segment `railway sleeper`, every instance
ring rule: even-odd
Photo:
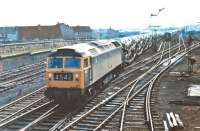
[[[107,125],[100,131],[118,131],[120,127],[116,127],[116,123],[115,125]]]
[[[101,123],[101,120],[98,119],[94,120],[89,120],[88,119],[80,121],[83,123],[95,124],[96,126],[97,123]]]
[[[144,103],[144,99],[145,101],[144,97],[143,99],[141,98],[139,99],[132,99],[129,103],[137,104],[138,103]]]
[[[106,112],[107,111],[113,111],[113,108],[107,107],[102,107],[100,108]]]
[[[7,116],[12,115],[13,112],[2,112],[0,115],[1,116],[3,117]]]
[[[128,105],[129,108],[134,110],[135,109],[144,109],[144,105]]]
[[[93,129],[94,128],[84,127],[74,126],[76,127],[72,127],[74,128],[69,130],[72,131],[87,131],[85,130],[89,131],[92,131]]]
[[[38,127],[45,126],[50,127],[54,125],[56,123],[54,121],[56,120],[52,120],[50,121],[49,119],[48,121],[44,121],[38,125],[41,125]]]
[[[145,120],[145,118],[143,114],[142,115],[138,114],[140,115],[136,114],[138,115],[134,114],[135,115],[131,114],[126,114],[126,118],[125,116],[126,120],[140,119]],[[135,116],[135,117],[134,118],[134,116]]]
[[[38,116],[29,116],[31,117],[22,118],[22,121],[31,121],[29,122],[33,121],[33,120],[38,118]]]
[[[129,113],[127,111],[126,116],[139,115],[144,115],[144,112],[142,111],[136,111]]]
[[[144,101],[136,102],[132,102],[132,100],[129,104],[129,107],[134,106],[132,107],[137,106],[144,106]]]
[[[32,120],[26,121],[18,121],[13,125],[20,125],[21,127],[25,127],[24,126],[29,124],[29,123],[33,121],[33,118]]]
[[[46,127],[42,126],[43,127],[39,126],[37,126],[33,128],[33,130],[42,131],[48,131],[49,129],[49,127],[45,126]]]
[[[93,122],[93,124],[87,123],[78,123],[77,126],[82,127],[87,127],[89,130],[92,129],[96,128],[98,125],[98,123],[94,124]]]
[[[163,125],[162,121],[158,120],[160,121],[156,121],[154,120],[153,124],[155,125],[153,126],[158,126]]]
[[[6,128],[2,128],[2,131],[13,131],[11,130],[15,131],[20,130],[18,129],[23,128],[19,125],[11,125],[10,127],[9,125],[9,130]]]
[[[147,125],[145,124],[127,124],[129,125],[124,125],[124,129],[123,127],[124,131],[125,129],[130,128],[135,131],[136,130],[132,128],[139,128],[143,130],[140,131],[145,131],[143,129],[148,129],[147,131],[149,131],[149,130]]]
[[[111,111],[107,112],[109,111],[95,111],[94,114],[104,115],[108,115],[112,113],[112,109]]]
[[[0,116],[0,120],[4,119],[6,117],[4,116]]]
[[[113,102],[108,105],[116,106],[121,105],[122,101],[111,101]]]
[[[103,114],[90,114],[89,118],[90,117],[94,117],[103,118],[106,116]]]
[[[116,102],[120,102],[126,98],[125,96],[121,96],[123,97],[116,98],[113,100],[111,101]]]
[[[82,115],[86,113],[84,112],[80,112],[80,113],[76,115],[73,119],[77,119],[77,118],[82,116]]]
[[[158,113],[159,112],[152,109],[151,111],[151,115],[153,120],[155,119],[157,119],[155,120],[160,119],[160,117]]]
[[[118,103],[114,104],[108,104],[104,106],[107,107],[111,107],[115,108],[115,107],[120,105],[121,103],[120,104]]]
[[[127,116],[129,115],[126,115],[126,118],[130,117],[134,119],[143,119],[144,121],[145,117],[144,115],[132,114],[131,115]]]
[[[129,126],[136,125],[146,125],[146,123],[143,119],[143,121],[126,121],[124,122],[124,126],[128,126],[127,125]]]
[[[93,121],[99,121],[99,118],[93,117],[88,117],[84,120]]]
[[[126,117],[125,121],[126,120],[127,121],[134,122],[141,121],[145,121],[145,118],[141,116],[142,117]]]

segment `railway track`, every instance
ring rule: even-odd
[[[17,117],[8,121],[5,123],[1,125],[0,129],[3,131],[5,130],[5,131],[9,130],[10,131],[14,131],[19,130],[23,128],[36,119],[41,118],[39,117],[43,117],[43,114],[47,112],[49,112],[57,108],[58,106],[59,105],[54,105],[56,104],[52,101],[48,101],[44,102],[44,103],[33,110],[29,110],[28,112],[24,113]]]
[[[107,89],[109,90],[106,89],[106,91],[101,93],[95,98],[94,98],[92,102],[87,105],[89,106],[86,106],[85,110],[87,110],[93,107],[95,103],[98,103],[110,96],[113,92],[117,92],[119,89],[119,87],[116,87],[114,86],[110,88],[112,90]],[[59,126],[60,126],[63,121],[67,121],[68,119],[63,120],[65,119],[62,120],[56,125],[51,129],[54,130],[60,128]],[[120,76],[119,77],[123,78],[121,77],[125,77],[122,75]]]
[[[20,131],[25,131],[29,130],[36,131],[49,131],[50,127],[51,128],[57,123],[61,120],[66,117],[69,118],[73,116],[78,113],[82,106],[80,102],[79,104],[81,105],[78,106],[69,108],[69,106],[67,109],[59,105],[56,105],[52,108],[44,113],[39,117],[33,121],[31,122],[26,126],[20,129]]]
[[[163,57],[166,57],[169,52],[169,49],[166,49],[166,50],[158,52],[151,56],[134,63],[129,66],[127,66],[122,74],[120,74],[118,78],[117,78],[113,81],[111,82],[114,83],[118,84],[120,83],[129,77],[133,76],[133,74],[134,76],[136,71],[138,72],[143,72],[143,73],[151,67],[153,63],[154,63],[160,58],[159,55],[161,55],[163,52]],[[181,50],[184,46],[180,44],[178,44],[173,46],[172,45],[170,53],[174,54],[177,51]],[[165,42],[164,45],[166,44]],[[134,75],[133,73],[134,71]],[[138,73],[140,74],[142,73]]]
[[[36,109],[39,106],[48,101],[49,100],[45,98],[43,94],[46,88],[47,87],[43,87],[27,95],[12,102],[4,106],[0,107],[0,126],[4,125],[6,123],[11,120],[16,118],[23,114],[28,112],[28,111]]]
[[[15,86],[20,85],[28,83],[40,77],[43,77],[44,75],[44,62],[39,62],[41,63],[26,66],[18,68],[18,69],[11,71],[7,71],[2,73],[0,79],[0,92],[3,92],[12,88],[17,87]]]
[[[130,82],[124,86],[120,88],[121,89],[117,91],[109,97],[92,108],[93,107],[89,107],[90,110],[85,113],[85,112],[79,116],[72,119],[72,122],[69,122],[66,127],[62,130],[67,130],[65,129],[72,130],[95,130],[99,129],[101,125],[102,125],[116,113],[120,110],[121,110],[124,105],[127,105],[123,102],[126,100],[127,100],[127,95],[129,99],[130,92],[129,94],[130,90],[132,92],[133,87],[135,87],[137,83],[141,86],[142,85],[144,84],[138,82],[141,78],[142,77],[138,77],[138,78]],[[116,124],[119,125],[119,124],[120,123]],[[139,88],[138,86],[137,88]]]
[[[64,112],[63,114],[62,112],[61,114],[62,110],[53,110],[49,109],[52,111],[46,111],[46,113],[40,113],[41,115],[41,117],[38,117],[38,118],[34,120],[34,117],[32,120],[33,121],[28,124],[29,125],[24,125],[18,129],[24,130],[28,129],[37,130],[47,130],[55,125],[58,121],[62,119],[65,115],[69,116],[73,116],[71,115],[76,113],[75,112],[70,114],[66,113],[65,114],[63,117]],[[5,127],[3,126],[10,125],[10,123],[15,123],[14,125],[18,125],[14,122],[12,121],[19,121],[17,122],[21,121],[20,124],[21,123],[25,123],[20,120],[22,119],[19,117],[15,118],[17,119],[12,119],[12,120],[6,123],[3,124],[5,125],[1,125],[5,128],[3,129],[6,129],[6,127]],[[25,117],[29,114],[25,115],[20,116],[22,117]],[[78,112],[77,110],[76,112]],[[31,117],[29,118],[31,119]],[[8,126],[7,129],[8,128],[9,128]],[[26,127],[23,127],[24,126]]]
[[[16,69],[6,71],[2,72],[1,71],[0,77],[0,81],[5,81],[5,80],[14,78],[20,75],[22,75],[30,71],[32,71],[36,68],[41,68],[39,67],[44,66],[44,61],[42,61],[36,64],[27,65],[22,67],[20,67]]]
[[[154,66],[157,68],[151,68],[152,72],[151,73],[149,72],[145,74],[149,77],[144,77],[146,78],[141,77],[139,77],[144,79],[141,81],[143,82],[138,82],[137,83],[138,79],[135,80],[123,87],[117,87],[112,89],[117,89],[112,92],[105,91],[108,93],[104,93],[105,95],[102,93],[100,93],[100,98],[103,98],[97,105],[95,100],[87,105],[82,112],[81,112],[72,119],[69,122],[69,118],[65,118],[67,119],[61,121],[50,130],[90,130],[109,129],[109,124],[113,120],[117,121],[117,124],[115,121],[114,126],[110,126],[111,127],[116,127],[116,130],[120,130],[118,129],[124,130],[127,125],[131,121],[128,121],[126,117],[130,110],[133,109],[132,111],[140,110],[142,108],[143,112],[137,112],[140,113],[143,117],[142,122],[137,121],[135,125],[139,125],[140,122],[143,125],[145,129],[149,130],[151,121],[157,119],[156,113],[152,115],[151,111],[150,111],[149,115],[144,115],[148,113],[144,112],[145,107],[146,107],[146,112],[149,112],[150,106],[149,107],[145,106],[145,105],[151,105],[150,98],[147,94],[151,94],[151,89],[154,82],[159,75],[173,64],[175,61],[171,62],[169,65],[162,68],[160,66],[164,66],[162,65],[170,60],[171,61],[172,55],[169,59],[162,60],[159,64],[159,72],[157,66]],[[127,96],[127,92],[130,92],[130,88],[133,86],[135,91],[131,91],[131,92],[128,98],[126,98]],[[123,116],[121,116],[118,120],[117,117],[116,117],[118,113],[123,114],[127,114]],[[153,128],[159,129],[163,129],[157,125],[157,126],[152,128],[155,129]],[[182,53],[181,56],[176,57],[176,59],[180,59],[183,55]],[[131,107],[129,103],[132,103],[134,108],[129,108]],[[125,111],[127,113],[122,113],[125,106]],[[137,104],[133,102],[138,102],[138,110],[137,108]],[[154,122],[155,125],[159,123],[160,122]],[[146,99],[147,103],[148,104],[144,104]],[[145,117],[149,118],[147,121]],[[128,104],[127,108],[125,105],[127,105]],[[121,126],[116,126],[119,125]]]
[[[60,111],[59,105],[52,104],[54,103],[52,102],[47,103],[42,106],[40,106],[34,110],[29,111],[25,113],[20,116],[13,119],[2,125],[0,129],[5,130],[22,130],[20,131],[29,130],[49,130],[49,128],[51,128],[50,130],[59,130],[63,128],[63,130],[65,130],[65,126],[70,123],[68,123],[71,117],[75,115],[78,112],[76,111],[70,113],[68,112],[63,113],[61,109]],[[93,109],[97,103],[101,104],[105,104],[101,102],[107,102],[106,100],[111,96],[116,97],[112,95],[116,93],[117,92],[122,92],[121,90],[122,88],[115,86],[117,87],[112,87],[102,92],[96,97],[89,102],[84,109],[78,116],[82,116],[85,113],[90,109],[92,108]],[[124,107],[123,103],[126,95],[120,95],[120,93],[118,98],[115,102],[121,98],[123,97],[124,99],[121,99],[121,105]],[[143,63],[143,65],[152,64],[159,61],[159,56],[158,59],[155,59],[154,62],[150,62],[144,63],[146,62],[141,62],[139,63]],[[103,124],[103,128],[100,125],[100,129],[102,129],[107,126],[104,125],[106,124]],[[167,55],[167,52],[165,55],[164,51],[160,54],[163,54],[163,56]],[[126,75],[121,75],[120,78],[126,77]],[[138,97],[144,97],[141,93]],[[113,108],[113,106],[108,106],[109,108]],[[139,69],[143,68],[142,67],[141,64]],[[151,81],[155,80],[156,78],[152,79]],[[129,90],[125,91],[123,91],[127,93]],[[142,74],[145,72],[139,72]],[[115,84],[119,86],[119,83]],[[73,120],[77,118],[77,116],[76,116]],[[94,122],[95,121],[95,117],[91,117],[94,118]],[[151,60],[150,58],[149,60],[145,60],[147,61]],[[64,120],[62,118],[65,116]],[[128,73],[129,75],[132,73]],[[151,82],[149,82],[149,86]],[[133,83],[130,84],[134,84],[134,81]],[[87,130],[90,129],[89,127]],[[126,81],[126,79],[123,80]],[[113,104],[116,105],[116,104],[117,103]],[[139,65],[134,65],[137,66]]]

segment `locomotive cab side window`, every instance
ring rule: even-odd
[[[87,57],[85,60],[84,58],[84,68],[88,67],[89,66],[88,59]]]

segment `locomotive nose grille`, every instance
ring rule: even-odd
[[[72,81],[73,79],[73,74],[71,73],[55,73],[54,76],[54,80],[68,81]]]

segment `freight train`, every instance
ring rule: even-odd
[[[71,101],[77,99],[81,99],[82,95],[84,97],[92,95],[103,87],[107,84],[114,78],[117,76],[124,66],[132,62],[134,57],[138,54],[141,54],[141,51],[150,47],[153,44],[149,44],[149,39],[137,39],[133,45],[133,39],[128,39],[118,40],[100,41],[78,44],[63,47],[52,53],[48,56],[47,61],[46,73],[47,89],[44,94],[50,99],[52,99],[62,103],[64,102]]]

